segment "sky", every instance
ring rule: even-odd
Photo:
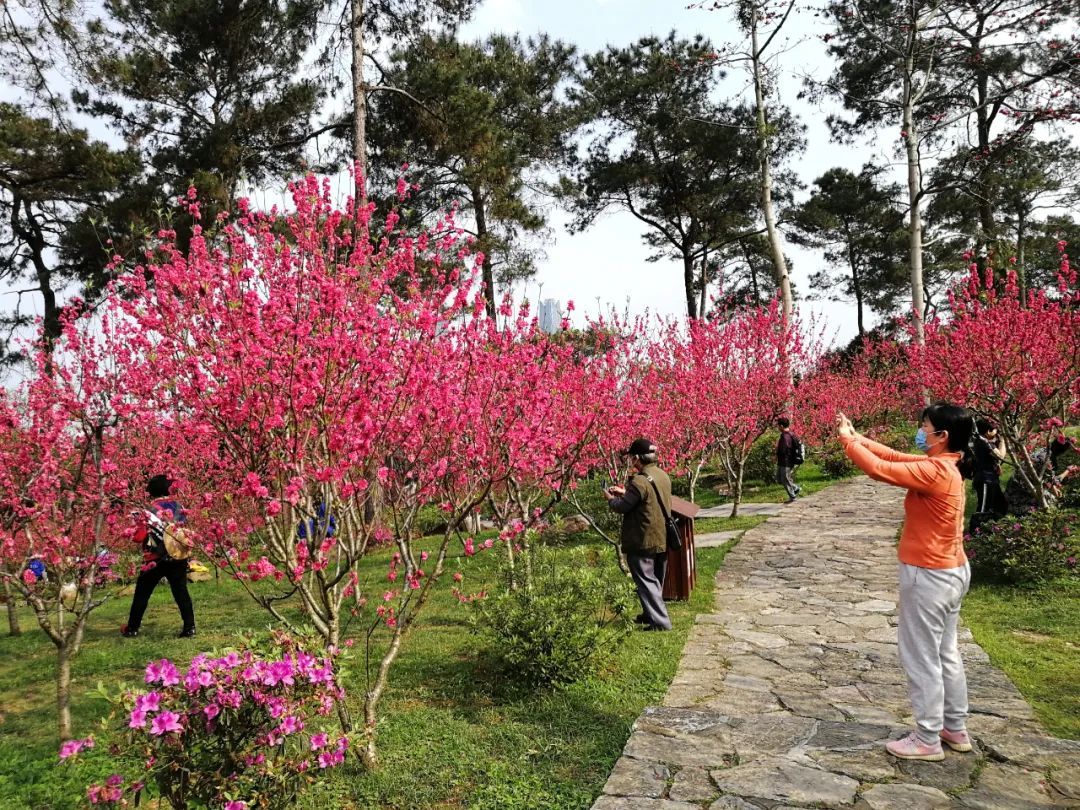
[[[649,251],[640,238],[645,227],[627,212],[608,212],[584,233],[572,235],[567,231],[568,214],[552,205],[549,212],[549,237],[543,244],[536,277],[513,288],[516,299],[529,298],[537,312],[540,299],[556,299],[564,309],[570,300],[575,304],[574,322],[580,326],[586,317],[616,311],[637,315],[647,312],[660,316],[683,316],[685,307],[681,265],[673,261],[647,262]],[[700,32],[719,46],[744,39],[727,13],[686,9],[687,0],[483,0],[473,19],[461,30],[462,39],[479,39],[491,33],[518,33],[525,37],[542,32],[575,45],[580,53],[594,52],[608,45],[625,46],[646,35],[665,36],[671,29],[688,38]],[[824,120],[830,110],[811,105],[797,99],[806,73],[822,78],[833,71],[819,36],[824,32],[813,15],[804,10],[791,17],[773,48],[778,52],[779,100],[794,110],[807,127],[808,150],[798,158],[796,168],[805,186],[834,165],[856,170],[869,160],[894,167],[896,181],[904,181],[903,167],[882,134],[872,143],[854,147],[832,144]],[[793,259],[792,276],[801,313],[824,321],[826,336],[840,345],[857,334],[854,304],[807,300],[809,276],[825,261],[820,253],[785,244],[785,253]],[[745,74],[735,67],[720,87],[720,93],[730,99],[750,91]],[[285,202],[283,188],[246,189],[255,204],[268,206]],[[116,143],[120,140],[100,121],[79,118],[78,124],[87,128],[93,137]],[[23,300],[24,310],[41,308],[32,296]],[[12,88],[0,88],[0,100],[12,94]],[[349,188],[344,172],[335,185]],[[60,76],[57,84],[66,85],[66,78]],[[2,305],[8,306],[8,295],[3,296]]]
[[[612,307],[635,314],[647,311],[663,316],[684,314],[685,308],[681,265],[673,261],[646,262],[649,251],[641,240],[644,226],[629,213],[613,211],[581,235],[567,233],[565,212],[552,210],[551,233],[534,279],[516,288],[516,293],[532,300],[555,298],[563,304],[572,299],[578,311],[593,316]],[[624,46],[646,35],[662,36],[673,30],[686,37],[701,33],[718,45],[744,39],[727,12],[686,9],[687,0],[486,0],[461,34],[462,39],[476,39],[495,32],[529,35],[543,32],[577,46],[579,52],[594,52],[608,45]],[[898,181],[904,181],[903,169],[881,136],[875,142],[853,147],[832,144],[824,120],[829,110],[798,100],[804,74],[825,78],[832,70],[814,16],[804,10],[785,24],[786,39],[778,42],[779,100],[793,109],[807,126],[808,150],[798,158],[796,168],[806,187],[827,170],[838,165],[857,171],[868,159],[893,167]],[[826,322],[826,334],[842,345],[857,334],[854,304],[807,301],[809,276],[825,261],[820,253],[785,244],[785,253],[793,259],[793,276],[800,310]],[[748,90],[744,75],[734,67],[720,92],[732,96]]]

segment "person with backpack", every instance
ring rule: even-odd
[[[128,638],[138,636],[142,619],[152,593],[163,578],[168,580],[172,594],[182,617],[182,628],[177,638],[195,637],[196,631],[193,605],[187,586],[188,558],[180,559],[170,555],[169,546],[177,555],[176,537],[183,534],[177,529],[187,523],[186,514],[181,504],[169,495],[174,482],[164,475],[156,475],[149,480],[146,489],[151,499],[148,508],[134,513],[137,523],[132,539],[142,546],[144,564],[137,580],[127,623],[121,627],[121,634]]]
[[[802,488],[795,484],[793,480],[794,469],[804,461],[804,449],[800,440],[790,429],[790,420],[784,416],[777,418],[777,424],[781,431],[776,450],[777,466],[776,481],[783,486],[788,496],[787,504],[794,502]]]

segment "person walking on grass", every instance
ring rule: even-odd
[[[621,548],[626,557],[642,609],[636,621],[650,631],[667,631],[673,627],[663,599],[663,587],[667,563],[666,529],[664,512],[671,513],[671,484],[669,476],[657,466],[657,448],[648,439],[638,438],[622,454],[628,456],[634,472],[625,486],[612,486],[604,491],[609,507],[623,517],[620,536]]]
[[[973,414],[961,406],[940,402],[924,409],[914,443],[927,455],[901,453],[859,435],[845,415],[837,414],[838,435],[848,457],[871,478],[908,489],[904,504],[905,518],[898,549],[899,600],[898,637],[899,658],[906,676],[916,730],[885,745],[889,754],[906,760],[943,761],[943,742],[955,751],[965,752],[973,750],[966,726],[968,703],[966,676],[957,643],[957,626],[961,603],[970,583],[970,568],[962,545],[966,490],[959,466],[968,448],[974,426]]]
[[[799,440],[792,432],[790,428],[790,420],[786,417],[778,417],[777,424],[781,431],[776,450],[777,466],[776,481],[783,486],[788,496],[787,504],[795,501],[802,488],[793,482],[794,469],[800,462],[799,455]]]
[[[132,538],[142,546],[144,562],[136,583],[128,621],[120,630],[124,637],[136,637],[139,633],[142,619],[152,593],[163,578],[168,580],[172,594],[182,617],[182,628],[177,637],[182,638],[196,636],[193,604],[187,587],[188,559],[171,559],[166,551],[165,536],[166,527],[171,524],[183,525],[187,519],[183,507],[170,494],[173,482],[166,475],[157,475],[150,479],[146,488],[151,500],[148,508],[135,513],[137,524]]]

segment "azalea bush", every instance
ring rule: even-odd
[[[240,648],[216,654],[198,654],[183,672],[167,658],[147,664],[144,688],[127,691],[115,700],[114,720],[121,729],[109,749],[118,770],[102,784],[91,785],[86,793],[90,804],[117,807],[135,806],[155,792],[175,810],[187,808],[224,808],[228,810],[293,807],[300,793],[323,772],[342,763],[349,744],[348,738],[330,731],[335,703],[342,698],[331,656],[309,652],[309,645],[278,631],[264,644],[247,641]],[[71,758],[92,744],[92,740],[73,740],[60,749],[61,758]]]
[[[1070,511],[1052,509],[1036,511],[1020,519],[1011,517],[983,525],[972,534],[965,537],[965,549],[971,563],[973,576],[976,580],[1017,584],[1033,584],[1050,581],[1066,576],[1080,576],[1080,539],[1073,535],[1078,517]]]

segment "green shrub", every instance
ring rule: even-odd
[[[779,437],[779,432],[773,430],[766,433],[755,441],[745,463],[743,474],[744,481],[753,481],[768,484],[775,482],[776,472],[776,449]]]
[[[546,686],[573,682],[593,672],[603,661],[604,654],[629,633],[637,603],[632,583],[608,560],[602,561],[595,549],[554,549],[541,546],[533,549],[533,587],[505,591],[476,602],[475,621],[481,637],[488,642],[486,651],[511,679],[533,686]]]
[[[441,534],[445,531],[447,523],[447,514],[435,504],[426,504],[419,507],[415,521],[415,531],[422,536]]]
[[[973,576],[976,580],[1022,584],[1031,584],[1050,581],[1080,572],[1076,564],[1080,556],[1080,542],[1072,533],[1076,514],[1067,511],[1053,509],[1037,511],[1021,518],[1008,517],[982,526],[973,534],[965,537],[965,548],[971,563]]]
[[[825,477],[832,479],[839,479],[854,475],[858,470],[847,456],[839,443],[830,442],[815,455],[815,461]]]

